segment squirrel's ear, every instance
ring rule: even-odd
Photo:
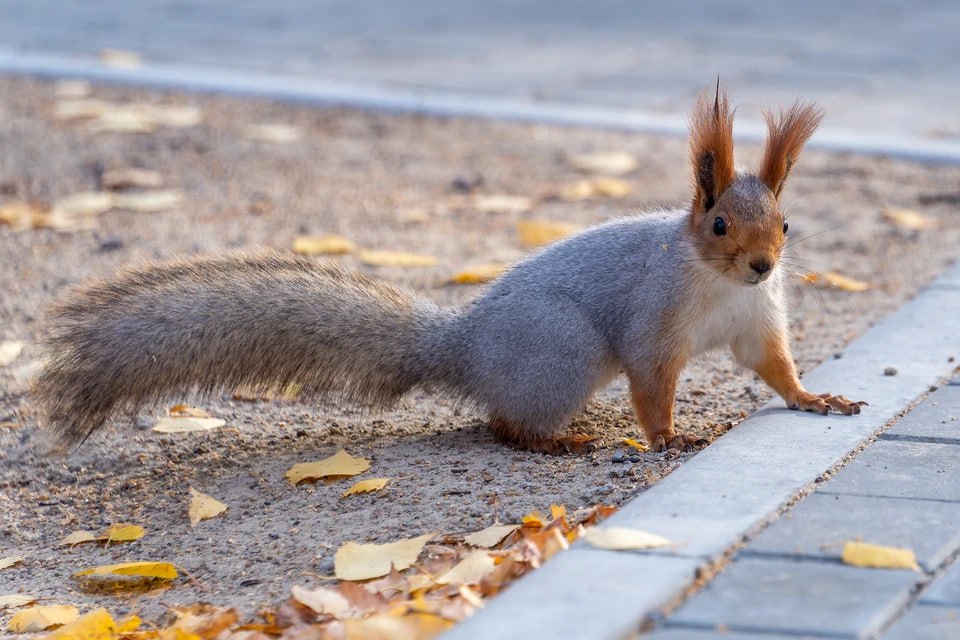
[[[732,132],[733,128],[733,114],[730,110],[726,93],[719,90],[719,80],[714,100],[710,100],[707,94],[702,95],[690,117],[691,135],[691,161],[693,168],[693,181],[694,193],[692,206],[693,212],[705,212],[711,209],[719,197],[733,182],[735,175]]]
[[[788,110],[774,114],[768,111],[764,113],[768,128],[768,137],[758,175],[760,179],[773,193],[778,200],[787,177],[804,145],[814,132],[823,118],[823,110],[815,104],[802,104],[797,102]]]

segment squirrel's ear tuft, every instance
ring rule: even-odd
[[[694,192],[692,208],[694,212],[705,212],[710,210],[718,198],[733,182],[735,175],[732,132],[733,128],[733,113],[730,109],[727,94],[719,89],[719,79],[715,95],[712,99],[707,93],[702,95],[690,117],[691,135],[691,161],[693,169],[693,182]]]
[[[804,104],[797,102],[787,111],[780,110],[776,115],[768,111],[764,113],[768,128],[768,137],[758,175],[760,179],[773,193],[779,199],[787,177],[804,145],[814,132],[822,120],[823,112],[820,107],[812,103]]]

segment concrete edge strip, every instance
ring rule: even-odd
[[[619,638],[637,631],[642,621],[682,596],[693,585],[701,568],[719,559],[778,517],[785,506],[812,488],[823,473],[837,466],[900,416],[905,409],[952,373],[951,357],[960,357],[960,327],[947,310],[960,308],[960,291],[935,285],[960,278],[960,265],[956,265],[913,299],[849,344],[842,358],[828,361],[804,377],[811,390],[838,392],[871,403],[860,416],[824,416],[788,411],[778,401],[766,406],[655,485],[623,506],[602,526],[621,526],[650,531],[685,545],[672,553],[615,552],[591,548],[581,541],[517,583],[473,617],[443,637],[457,640],[508,637],[530,637],[549,628],[553,638]],[[885,366],[896,366],[897,376],[883,376]]]
[[[81,78],[108,83],[146,86],[199,92],[244,95],[315,104],[340,105],[383,111],[424,113],[436,115],[478,117],[569,126],[578,126],[680,136],[688,134],[686,114],[655,113],[638,110],[520,99],[462,92],[358,84],[286,75],[277,75],[233,69],[171,64],[152,64],[132,69],[108,67],[93,59],[60,55],[32,54],[0,49],[0,72],[56,78]],[[829,151],[888,156],[901,159],[940,164],[960,164],[960,144],[909,136],[870,135],[860,131],[823,128],[816,133],[808,147]],[[736,137],[746,143],[765,139],[766,125],[754,119],[737,122]]]

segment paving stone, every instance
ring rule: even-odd
[[[809,496],[753,539],[744,550],[742,554],[797,554],[839,560],[845,541],[860,538],[865,541],[883,545],[909,548],[914,551],[921,566],[928,571],[934,570],[955,550],[960,548],[960,509],[956,504],[934,501],[815,493]]]
[[[960,466],[960,445],[887,440],[880,440],[870,446],[845,467],[821,489],[821,493],[916,498],[960,502],[960,474],[955,472]]]
[[[736,560],[701,592],[680,608],[667,623],[706,628],[722,625],[731,630],[802,635],[865,637],[879,630],[903,606],[920,573],[908,571],[863,569],[825,562],[811,561],[804,562],[750,558]]]
[[[731,632],[727,630],[703,630],[688,628],[661,628],[650,634],[641,636],[642,640],[822,640],[816,636],[757,633],[747,633]]]
[[[935,438],[953,441],[960,443],[960,386],[947,385],[941,387],[884,433],[883,438],[895,438],[899,436]]]
[[[957,640],[960,636],[960,607],[931,606],[921,605],[912,608],[885,633],[881,636],[881,640]]]
[[[960,607],[960,562],[953,565],[942,575],[937,578],[920,596],[919,601],[924,604]]]

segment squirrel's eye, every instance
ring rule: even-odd
[[[789,226],[788,223],[784,222],[783,227],[783,232],[785,235],[788,231]]]
[[[721,217],[717,217],[714,222],[713,229],[714,233],[718,236],[722,236],[726,234],[726,224],[725,220]]]

